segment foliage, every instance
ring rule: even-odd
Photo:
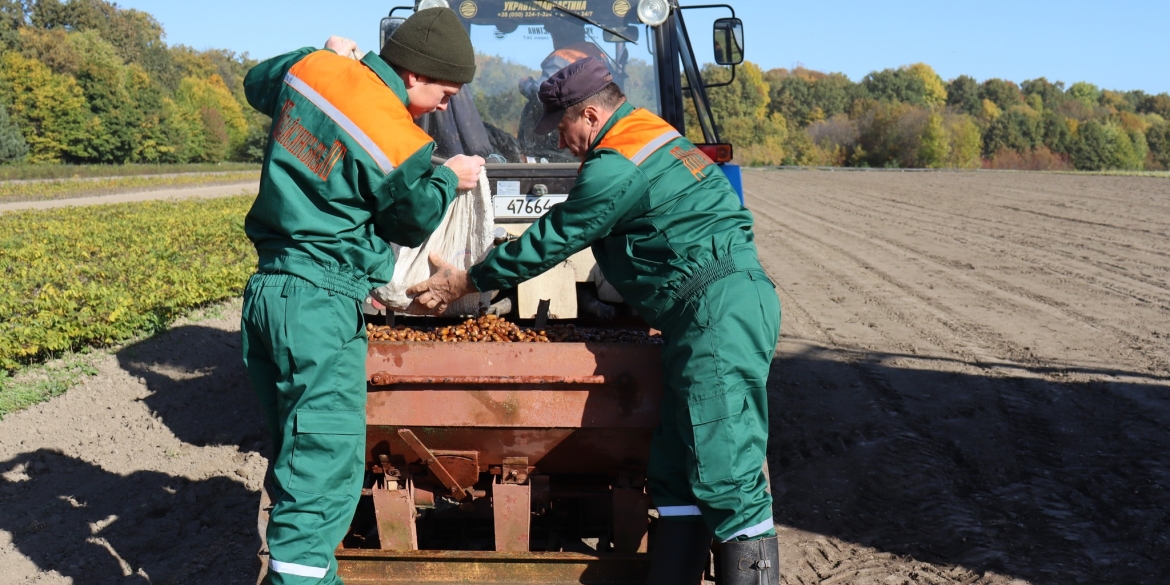
[[[10,114],[21,128],[29,148],[29,162],[50,162],[73,161],[83,158],[88,131],[97,126],[97,121],[89,114],[81,88],[73,78],[54,73],[41,62],[29,59],[10,51],[0,57],[0,102],[6,105]]]
[[[989,157],[1000,150],[1005,148],[1020,152],[1026,151],[1035,148],[1043,143],[1043,129],[1040,115],[1027,106],[1019,105],[1012,108],[1007,112],[991,121],[984,135],[984,154]]]
[[[1035,96],[1040,102],[1042,109],[1049,110],[1058,106],[1069,98],[1065,93],[1064,83],[1058,81],[1054,83],[1049,82],[1046,78],[1042,77],[1036,79],[1024,81],[1020,87],[1025,96],[1031,97]],[[1033,105],[1030,101],[1028,105]]]
[[[779,164],[788,158],[785,145],[789,137],[787,120],[779,113],[769,111],[770,91],[762,70],[753,63],[747,62],[737,68],[736,76],[730,85],[709,90],[708,96],[712,110],[718,113],[715,122],[721,140],[735,145],[737,160],[743,164],[754,165],[770,165]],[[702,74],[706,83],[723,83],[730,80],[729,69],[709,64],[704,67]],[[688,135],[700,142],[699,129],[692,107],[687,127]]]
[[[1149,151],[1148,158],[1148,166],[1153,170],[1170,170],[1170,123],[1162,122],[1152,126],[1146,133]]]
[[[1144,166],[1144,157],[1140,155],[1142,148],[1136,145],[1130,134],[1116,124],[1109,122],[1102,123],[1095,120],[1090,120],[1079,127],[1070,151],[1075,168],[1082,170],[1104,170],[1108,169],[1139,170]]]
[[[1037,149],[1021,152],[1005,148],[997,152],[985,162],[984,168],[1002,170],[1039,171],[1063,171],[1072,169],[1068,155],[1055,153],[1046,147],[1042,146]]]
[[[947,84],[947,104],[956,107],[961,111],[971,115],[978,115],[982,107],[982,100],[980,96],[978,83],[971,76],[961,75]]]
[[[937,111],[931,111],[927,118],[920,134],[916,162],[924,168],[946,168],[950,156],[950,141],[946,130],[943,124],[943,116]]]
[[[781,114],[786,120],[799,125],[805,126],[846,112],[851,102],[853,83],[845,76],[839,73],[825,74],[801,68],[797,68],[791,72],[781,69],[770,70],[764,74],[764,79],[770,86],[770,112]]]
[[[1005,80],[993,78],[985,81],[981,84],[979,94],[982,99],[987,100],[994,104],[1001,111],[1006,111],[1019,104],[1023,103],[1023,96],[1019,88],[1015,83]]]
[[[972,169],[979,168],[982,162],[982,152],[983,146],[980,128],[972,116],[961,113],[949,113],[944,118],[948,142],[948,152],[946,162],[944,166],[949,168]]]
[[[185,46],[168,47],[163,41],[163,28],[148,13],[123,8],[105,0],[0,0],[0,45],[6,48],[0,61],[0,101],[19,124],[29,148],[29,161],[116,164],[131,162],[178,163],[192,161],[259,160],[266,138],[267,118],[251,114],[243,95],[242,79],[254,61],[226,50],[197,51]]]
[[[856,84],[840,73],[825,73],[802,68],[770,70],[762,75],[768,90],[767,110],[785,120],[784,136],[769,140],[766,120],[746,115],[745,109],[759,108],[761,101],[740,87],[710,90],[719,124],[734,141],[738,153],[751,152],[750,160],[780,160],[787,164],[933,168],[1108,169],[1168,168],[1166,126],[1170,117],[1170,94],[1151,95],[1144,92],[1104,90],[1083,81],[1070,86],[1041,77],[1017,83],[1003,79],[976,80],[963,74],[945,83],[928,65],[922,63],[872,72]],[[693,110],[688,103],[688,119],[693,119]],[[755,120],[751,131],[744,120]],[[775,148],[769,157],[765,148]]]
[[[239,171],[235,172],[199,174],[183,174],[163,176],[137,176],[105,178],[92,180],[60,180],[0,183],[0,202],[58,199],[142,190],[190,186],[234,183],[259,178],[259,171]]]
[[[514,136],[517,135],[522,112],[529,98],[522,94],[517,81],[530,77],[534,82],[540,79],[541,72],[496,56],[477,53],[475,57],[477,67],[474,80],[463,90],[472,92],[475,104],[484,121]]]
[[[0,215],[0,268],[6,276],[0,282],[0,369],[9,370],[49,355],[86,346],[107,346],[141,331],[158,331],[186,309],[240,294],[247,277],[254,267],[254,250],[242,231],[242,219],[251,203],[251,196],[205,200],[167,201],[18,212]]]
[[[1068,90],[1069,97],[1078,101],[1088,108],[1094,108],[1098,103],[1101,97],[1101,90],[1095,85],[1083,81],[1074,83]]]
[[[1048,153],[1081,169],[1165,168],[1164,124],[1170,119],[1170,95],[1105,89],[1083,81],[1068,85],[1041,77],[1017,83],[1004,79],[977,80],[964,74],[945,82],[928,64],[918,63],[873,72],[856,83],[841,73],[820,72],[801,67],[764,71],[745,61],[732,84],[708,90],[718,132],[734,144],[738,162],[750,164],[811,164],[977,168],[987,161],[1008,161],[1008,149],[1027,164],[1047,165]],[[262,161],[272,121],[247,106],[242,80],[256,61],[231,51],[166,45],[162,26],[146,12],[123,8],[109,0],[0,0],[0,104],[10,119],[0,119],[0,162],[133,164],[177,164],[193,162]],[[467,88],[485,122],[516,135],[524,110],[533,106],[516,83],[528,76],[538,80],[542,72],[493,56],[477,54],[477,77]],[[656,102],[655,64],[631,59],[623,90],[636,107]],[[688,135],[699,139],[693,101],[683,98]],[[727,81],[730,69],[708,65],[702,70],[708,83]]]
[[[905,103],[920,106],[932,106],[944,104],[947,98],[946,88],[942,81],[928,65],[920,63],[914,65],[871,73],[864,78],[861,83],[868,97],[875,100]]]
[[[7,415],[62,394],[75,385],[83,378],[96,375],[98,371],[95,364],[100,353],[89,352],[87,348],[77,353],[67,353],[60,359],[31,368],[24,369],[15,376],[9,376],[7,370],[0,370],[0,421]]]
[[[0,163],[7,163],[23,159],[28,152],[28,148],[18,126],[9,116],[5,107],[0,103]]]
[[[917,63],[904,68],[909,74],[916,78],[920,79],[923,85],[923,99],[924,105],[933,107],[945,104],[947,99],[946,87],[940,76],[928,65],[924,63]]]

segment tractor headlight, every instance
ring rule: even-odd
[[[650,26],[658,26],[665,22],[668,16],[670,8],[667,0],[640,0],[637,10],[637,14],[641,22]]]
[[[417,10],[419,11],[431,8],[441,7],[442,8],[450,8],[449,3],[445,0],[421,0],[418,4]]]

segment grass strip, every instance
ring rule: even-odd
[[[68,353],[53,361],[26,369],[12,376],[6,371],[0,370],[0,421],[8,415],[45,401],[62,394],[85,378],[96,375],[98,371],[95,362],[101,354],[89,351],[77,353]]]
[[[71,179],[56,181],[14,182],[0,183],[0,202],[34,201],[83,197],[125,192],[178,187],[223,184],[259,179],[260,171],[238,171],[225,173],[154,176],[139,176],[92,179]]]
[[[243,219],[254,197],[237,196],[205,200],[157,201],[98,206],[19,211],[0,214],[0,344],[0,370],[11,370],[67,352],[112,345],[138,334],[159,331],[189,309],[241,294],[247,277],[255,268],[255,251],[242,230]]]
[[[25,367],[11,374],[7,371],[0,369],[0,420],[11,414],[49,400],[64,393],[85,379],[99,374],[98,363],[107,357],[148,338],[145,333],[133,337],[111,348],[95,350],[87,347],[78,352],[66,352],[50,361]],[[239,296],[224,301],[210,304],[193,309],[175,323],[197,323],[211,319],[221,319],[229,309],[239,310],[242,300]]]
[[[214,172],[259,171],[261,165],[254,163],[196,163],[194,164],[136,164],[114,165],[66,165],[42,164],[0,165],[0,181],[58,179],[137,176],[184,173],[205,173]]]

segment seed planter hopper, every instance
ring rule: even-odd
[[[371,341],[367,361],[367,485],[350,535],[338,551],[339,570],[347,584],[428,583],[546,583],[633,584],[643,582],[647,565],[649,502],[644,486],[650,439],[657,422],[662,385],[659,346],[610,343],[464,343]]]

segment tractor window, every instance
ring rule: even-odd
[[[490,158],[489,162],[577,162],[567,150],[558,149],[558,136],[555,130],[549,135],[536,135],[534,128],[543,110],[537,96],[540,83],[561,68],[584,57],[596,57],[605,61],[632,105],[660,113],[653,56],[650,52],[653,33],[644,25],[612,26],[626,37],[637,40],[637,44],[627,42],[596,27],[562,15],[547,12],[532,17],[501,20],[480,24],[473,19],[469,22],[470,36],[476,51],[477,70],[474,80],[464,88],[447,112],[439,112],[420,118],[420,124],[436,141],[436,154],[445,157],[460,153],[477,154]]]

